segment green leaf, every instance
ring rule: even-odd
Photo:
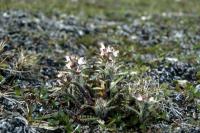
[[[15,88],[15,92],[16,96],[21,96],[21,92],[20,88]]]
[[[111,83],[111,87],[110,88],[111,90],[115,88],[114,87],[125,77],[123,76],[120,77],[116,80],[112,82]]]

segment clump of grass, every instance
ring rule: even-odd
[[[2,52],[5,46],[7,41],[5,40],[4,40],[0,42],[0,52]]]
[[[23,50],[21,50],[18,55],[17,59],[15,63],[14,68],[15,69],[19,71],[21,70],[33,68],[36,63],[37,63],[38,59],[36,54],[30,54]]]

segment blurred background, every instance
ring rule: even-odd
[[[34,11],[40,11],[45,13],[49,15],[52,13],[58,12],[62,12],[68,14],[78,15],[86,17],[98,16],[102,17],[106,17],[115,19],[119,18],[120,15],[139,15],[156,14],[164,12],[181,12],[185,13],[196,14],[200,12],[200,4],[199,0],[0,0],[0,10],[16,9],[20,9]]]

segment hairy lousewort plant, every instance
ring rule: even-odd
[[[77,56],[71,55],[73,56],[65,56],[66,62],[66,68],[69,69],[73,70],[77,73],[80,73],[83,67],[84,64],[85,66],[86,62],[84,58],[85,57],[80,57],[80,58]]]
[[[62,84],[61,81],[62,80],[62,82],[66,82],[70,80],[72,78],[72,74],[74,77],[77,73],[78,76],[84,68],[85,63],[86,65],[86,59],[85,61],[84,57],[79,57],[74,55],[68,56],[69,55],[65,56],[65,60],[66,64],[64,68],[64,71],[59,71],[58,75],[56,76],[61,79],[61,80],[58,80],[60,84]]]
[[[119,51],[114,49],[114,48],[110,46],[106,47],[105,46],[103,42],[101,42],[100,45],[100,55],[103,59],[107,59],[107,60],[112,62],[113,60],[114,62],[113,58],[118,56],[119,52]]]
[[[77,74],[79,75],[84,68],[85,63],[86,65],[86,59],[85,61],[84,57],[80,57],[73,55],[69,56],[65,56],[66,61],[65,59],[66,64],[64,68],[64,71],[59,71],[58,75],[56,76],[59,78],[61,78],[67,75],[67,74],[74,73],[72,74]]]
[[[147,78],[137,78],[133,75],[129,74],[129,71],[123,67],[122,62],[118,62],[117,59],[119,51],[110,46],[106,47],[102,42],[101,44],[99,55],[93,58],[92,63],[88,60],[87,64],[83,57],[73,56],[66,56],[66,64],[64,70],[59,72],[58,76],[62,82],[62,89],[64,93],[59,93],[70,99],[67,101],[69,103],[67,107],[68,109],[76,112],[74,118],[76,118],[74,121],[83,122],[80,118],[85,115],[89,115],[88,120],[92,123],[100,123],[95,119],[102,120],[106,123],[111,123],[110,127],[122,126],[124,130],[129,127],[133,127],[137,125],[145,126],[145,129],[149,124],[149,122],[154,122],[160,119],[167,119],[165,114],[180,115],[180,111],[176,108],[174,110],[175,105],[171,105],[169,108],[169,102],[164,100],[169,96],[165,96],[163,87],[159,85],[156,81]],[[166,110],[167,107],[170,111]],[[96,118],[94,119],[89,119],[90,118]],[[87,121],[86,119],[83,121]]]

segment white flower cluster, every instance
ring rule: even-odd
[[[66,62],[65,68],[71,70],[75,71],[77,75],[78,74],[79,74],[83,68],[83,65],[87,64],[86,63],[85,59],[83,58],[85,57],[80,57],[72,55],[73,56],[65,56],[65,60],[66,58],[65,62]],[[59,78],[61,78],[65,81],[67,81],[67,78],[66,77],[69,72],[67,71],[59,71],[58,75],[56,76]]]
[[[119,53],[119,51],[114,49],[114,48],[110,46],[106,47],[105,46],[103,42],[101,42],[100,45],[101,46],[100,49],[100,56],[103,58],[105,58],[109,60],[109,61],[113,61],[113,57],[117,57]]]

